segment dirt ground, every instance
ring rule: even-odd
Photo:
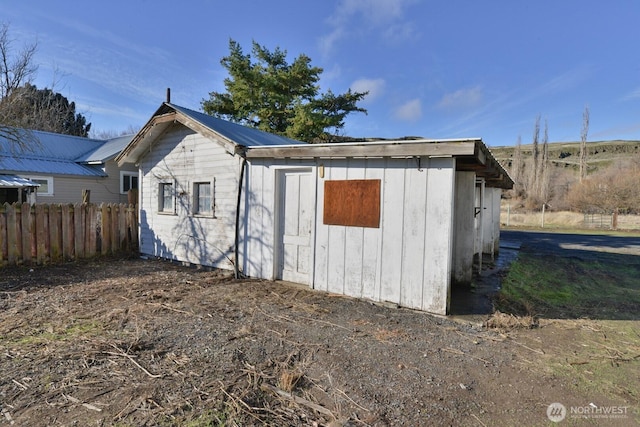
[[[535,329],[491,329],[472,323],[308,290],[294,285],[253,280],[235,281],[224,272],[196,269],[156,260],[116,259],[53,266],[6,268],[0,274],[0,425],[33,426],[279,425],[304,426],[383,426],[387,425],[474,426],[550,425],[546,408],[554,402],[583,407],[591,404],[629,406],[629,416],[623,419],[567,419],[566,425],[633,425],[638,397],[581,391],[567,375],[559,375],[538,361],[570,341],[574,334],[594,325],[588,321],[548,322]]]

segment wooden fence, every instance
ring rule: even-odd
[[[137,250],[138,246],[138,223],[136,206],[124,204],[66,204],[8,204],[0,205],[0,264],[45,263],[84,258]]]

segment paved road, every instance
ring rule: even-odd
[[[523,231],[501,230],[501,246],[519,242],[524,250],[536,253],[547,254],[553,254],[566,257],[574,257],[586,259],[599,258],[607,254],[612,254],[640,256],[640,237],[623,237],[604,235],[592,235],[557,233]]]

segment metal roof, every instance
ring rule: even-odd
[[[114,158],[129,144],[134,135],[127,135],[104,141],[102,145],[92,152],[86,154],[74,160],[79,162],[92,163],[103,163]]]
[[[13,175],[0,175],[0,188],[16,188],[35,187],[39,187],[39,184],[28,179],[20,177]]]
[[[74,175],[96,177],[104,177],[108,175],[99,168],[86,165],[67,160],[38,158],[32,157],[21,157],[19,158],[10,156],[0,155],[0,170],[7,172],[15,172],[37,174]]]
[[[112,159],[128,144],[133,136],[127,136],[104,140],[95,139],[31,130],[25,130],[19,133],[20,143],[12,141],[0,134],[0,171],[40,174],[73,175],[95,177],[101,177],[108,176],[100,168],[89,166],[88,163],[101,164]]]
[[[126,162],[136,163],[152,143],[170,126],[179,123],[207,137],[223,146],[229,153],[236,154],[242,152],[248,146],[260,147],[289,145],[308,145],[307,143],[298,141],[234,123],[169,103],[163,103],[138,133],[134,136],[130,142],[115,159],[121,165]]]
[[[236,144],[244,146],[264,146],[287,145],[298,145],[302,144],[307,145],[307,143],[299,141],[282,136],[266,132],[260,130],[217,118],[210,115],[192,110],[172,104],[167,103],[168,106],[197,121],[203,125],[232,141]]]
[[[21,139],[21,143],[26,148],[20,149],[15,143],[0,135],[0,154],[16,156],[39,157],[51,159],[61,159],[73,161],[82,156],[94,151],[104,144],[106,141],[87,138],[40,131],[27,131]]]

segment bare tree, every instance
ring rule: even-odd
[[[526,180],[525,195],[527,208],[533,208],[539,206],[539,196],[540,190],[539,175],[540,153],[539,149],[540,121],[540,116],[538,115],[535,122],[532,144],[532,152],[530,160],[526,164]]]
[[[27,44],[17,53],[13,51],[13,41],[9,35],[9,25],[5,23],[0,26],[0,100],[10,95],[12,91],[26,83],[31,83],[38,68],[33,62],[33,58],[37,50],[37,43]]]
[[[584,212],[597,213],[607,213],[615,215],[621,211],[632,211],[637,212],[640,208],[640,188],[637,184],[640,179],[640,164],[633,159],[619,160],[611,166],[576,184],[572,187],[568,197],[572,207]]]
[[[546,119],[545,122],[543,138],[542,158],[540,162],[540,171],[538,175],[539,185],[539,199],[546,205],[550,200],[552,195],[551,188],[551,182],[550,175],[551,177],[548,142],[548,124]]]
[[[37,43],[27,44],[17,53],[13,51],[13,41],[9,35],[9,25],[5,23],[0,25],[0,136],[9,142],[12,150],[22,150],[28,147],[28,143],[24,142],[33,140],[33,136],[29,131],[16,128],[15,116],[11,113],[10,109],[3,108],[4,101],[13,93],[13,91],[23,85],[32,81],[38,67],[33,64],[33,58],[37,50]]]
[[[522,196],[524,191],[523,176],[524,162],[523,164],[522,148],[521,137],[519,136],[515,147],[510,169],[510,173],[512,178],[514,182],[514,188],[510,192],[513,198],[517,198]]]
[[[580,183],[586,178],[587,172],[587,156],[588,158],[587,148],[586,144],[589,127],[589,121],[590,115],[588,106],[585,106],[585,109],[583,113],[583,124],[581,132],[581,137],[580,150],[579,161]]]

